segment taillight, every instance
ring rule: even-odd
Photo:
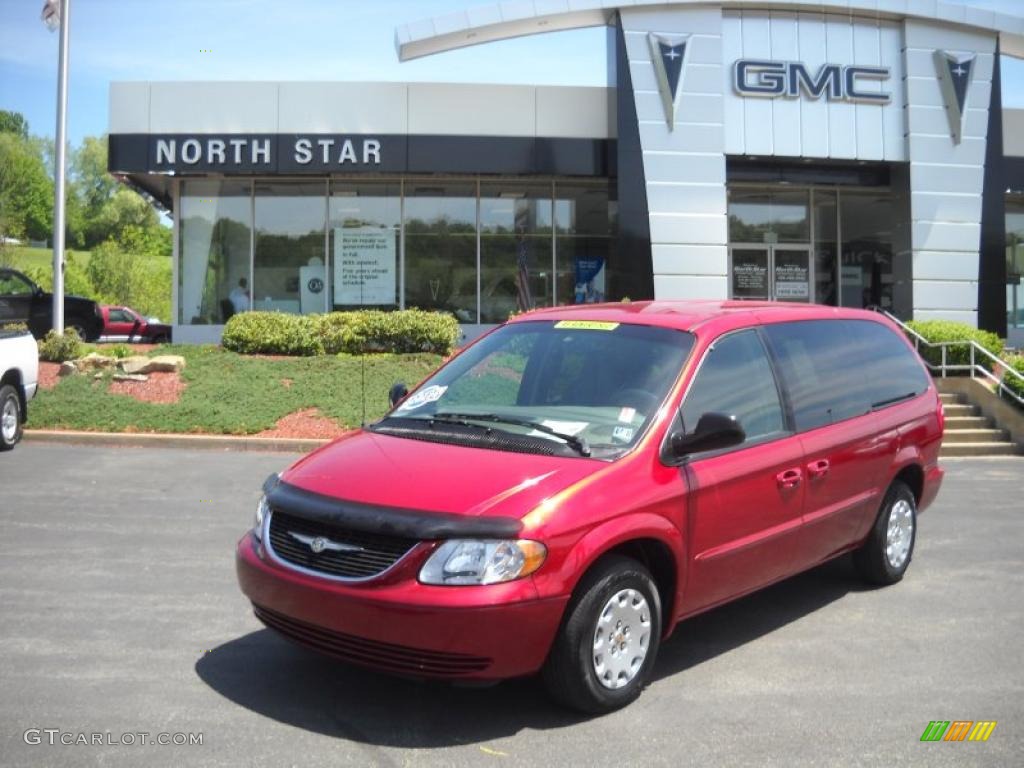
[[[945,433],[944,432],[945,414],[943,404],[940,396],[936,392],[937,404],[937,408],[936,412],[940,435]]]

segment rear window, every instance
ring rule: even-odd
[[[879,323],[853,320],[785,322],[766,326],[765,331],[780,362],[781,373],[792,400],[796,430],[803,431],[849,419],[912,397],[927,389],[928,378],[911,349],[892,331]]]

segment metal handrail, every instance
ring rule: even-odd
[[[1024,376],[1007,361],[993,354],[975,341],[971,339],[946,342],[930,342],[889,312],[878,307],[877,310],[899,326],[907,335],[913,339],[915,348],[924,363],[933,374],[937,372],[944,377],[951,371],[956,372],[967,371],[973,379],[979,375],[995,385],[995,390],[999,397],[1007,395],[1015,401],[1020,407],[1024,408],[1024,398],[1003,384],[1007,374],[1012,375],[1024,386]],[[952,346],[969,346],[970,360],[969,364],[952,364],[947,362],[947,349]],[[929,348],[941,348],[941,361],[937,366],[931,363],[921,355],[921,344]],[[978,353],[1000,367],[1004,372],[1004,376],[998,377],[978,361]]]

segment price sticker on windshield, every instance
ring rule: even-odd
[[[577,320],[564,320],[556,323],[554,327],[560,329],[600,330],[605,331],[611,331],[619,326],[619,322]]]

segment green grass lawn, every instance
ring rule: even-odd
[[[211,346],[167,345],[152,353],[184,355],[187,364],[182,376],[187,385],[177,404],[142,403],[128,396],[108,393],[109,374],[97,381],[90,374],[66,377],[52,390],[41,390],[29,408],[28,428],[190,433],[251,434],[273,427],[278,418],[313,406],[342,426],[353,427],[361,424],[363,399],[362,370],[365,362],[365,397],[367,421],[377,419],[388,409],[388,390],[395,381],[403,381],[411,388],[441,363],[441,356],[425,354],[391,355],[367,355],[364,361],[354,356],[266,359],[239,355]]]
[[[53,261],[53,249],[24,246],[9,246],[4,246],[6,259],[13,268],[23,270],[29,267],[36,267],[51,268]],[[66,253],[66,260],[73,263],[78,267],[84,269],[89,260],[90,252],[86,251],[76,251],[68,249]]]

